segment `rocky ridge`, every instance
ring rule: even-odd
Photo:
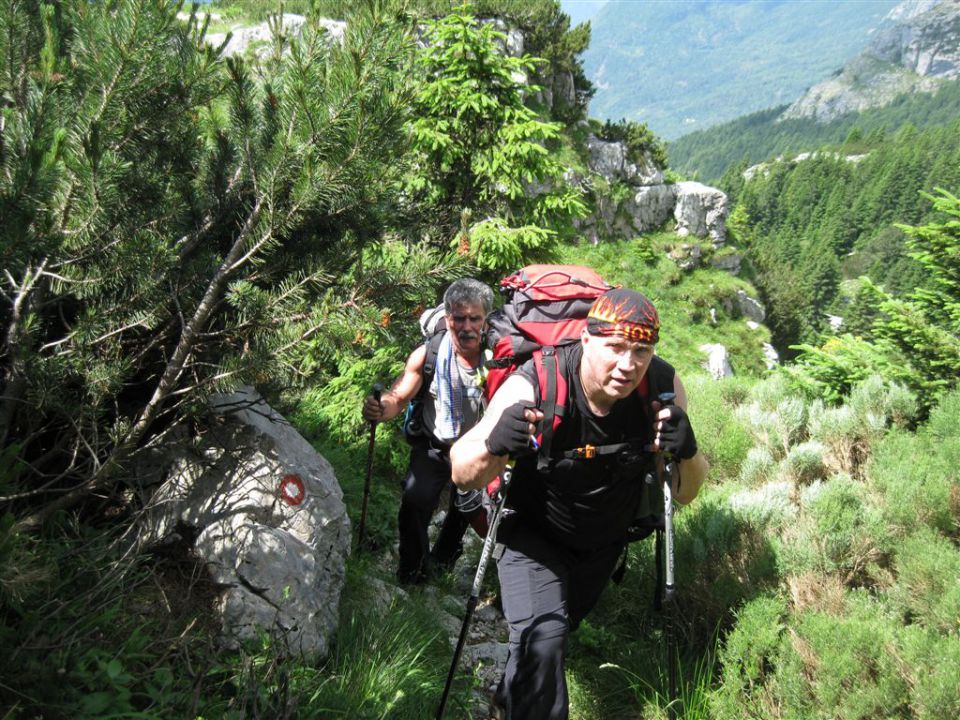
[[[811,118],[826,123],[844,114],[887,105],[902,93],[936,92],[944,81],[960,77],[960,0],[909,0],[896,7],[887,17],[885,24],[876,31],[868,47],[834,76],[812,87],[783,113],[779,119]]]

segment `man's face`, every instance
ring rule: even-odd
[[[452,311],[446,314],[446,325],[451,334],[455,350],[462,354],[468,354],[480,351],[481,337],[485,321],[485,314],[481,303],[463,303],[454,305]]]
[[[583,347],[583,364],[582,369],[584,380],[590,387],[599,389],[605,397],[613,401],[619,400],[628,396],[638,387],[648,368],[654,354],[653,346],[627,340],[619,336],[605,336],[591,335],[584,330],[581,336]]]

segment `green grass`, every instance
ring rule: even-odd
[[[561,248],[558,262],[587,265],[595,269],[609,282],[626,286],[646,294],[656,304],[661,320],[661,332],[657,352],[676,367],[683,378],[704,372],[701,366],[707,356],[698,348],[704,343],[718,343],[726,346],[735,374],[751,377],[761,376],[766,368],[762,345],[769,340],[769,333],[762,325],[754,331],[747,325],[736,304],[737,290],[750,290],[749,284],[727,273],[704,267],[687,273],[680,270],[666,255],[668,249],[680,242],[673,232],[661,232],[644,235],[629,241],[589,246],[566,246]],[[716,312],[717,324],[711,324],[711,308]]]

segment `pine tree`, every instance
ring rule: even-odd
[[[3,71],[3,120],[0,132],[0,252],[5,266],[0,437],[3,447],[15,445],[27,471],[3,495],[21,501],[34,522],[124,478],[127,461],[152,438],[198,406],[210,391],[244,382],[261,384],[303,382],[318,369],[310,351],[320,345],[342,346],[373,321],[367,281],[373,275],[355,271],[366,247],[382,237],[403,168],[404,129],[412,95],[405,63],[413,46],[410,33],[373,7],[353,18],[342,45],[333,43],[313,20],[297,40],[278,34],[264,59],[223,58],[205,42],[205,30],[195,17],[184,23],[176,19],[177,6],[152,0],[126,0],[105,4],[74,0],[51,6],[7,0],[0,8],[6,26],[18,30],[0,36],[0,53],[16,60]]]
[[[929,287],[918,289],[904,299],[886,296],[880,306],[883,315],[875,324],[875,332],[899,350],[916,374],[915,380],[923,403],[929,408],[943,392],[957,385],[960,365],[960,198],[940,188],[936,196],[924,194],[938,212],[946,216],[945,220],[932,222],[923,226],[897,226],[907,234],[911,257],[925,268],[932,281]]]

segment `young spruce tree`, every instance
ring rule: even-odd
[[[570,228],[570,220],[586,212],[580,192],[562,183],[563,167],[546,147],[559,138],[561,125],[540,120],[536,112],[525,104],[525,98],[536,89],[525,82],[535,68],[536,59],[509,55],[505,36],[489,23],[478,21],[463,8],[428,24],[418,64],[423,80],[418,91],[411,128],[416,162],[407,183],[410,199],[424,210],[435,232],[434,243],[445,244],[456,236],[461,250],[483,269],[500,271],[516,269],[529,259],[547,254],[559,234]]]

